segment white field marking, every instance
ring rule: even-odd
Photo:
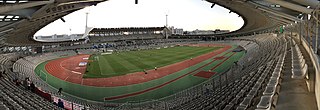
[[[100,73],[101,76],[102,74],[102,72],[100,60],[100,56],[96,56],[98,60],[99,67]],[[101,56],[103,60],[105,60],[103,56]]]
[[[81,75],[81,73],[80,72],[72,71],[71,72]]]

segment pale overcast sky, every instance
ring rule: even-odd
[[[41,35],[66,34],[70,34],[70,28],[72,34],[79,34],[84,33],[85,25],[85,13],[89,12],[88,26],[91,27],[104,28],[127,27],[160,27],[165,25],[165,15],[168,14],[168,22],[169,26],[173,26],[177,28],[182,28],[189,31],[197,29],[204,30],[226,29],[233,31],[239,29],[244,23],[241,17],[234,13],[229,13],[229,10],[219,6],[215,4],[214,8],[210,8],[211,4],[203,0],[139,0],[139,4],[134,4],[134,0],[110,0],[105,2],[101,3],[96,6],[92,6],[75,12],[64,17],[67,22],[62,22],[60,19],[50,24],[42,29],[36,33],[36,36]]]

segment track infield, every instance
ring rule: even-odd
[[[83,76],[85,78],[105,78],[124,75],[136,72],[142,72],[145,70],[149,70],[173,64],[179,62],[205,54],[216,50],[223,47],[215,46],[216,47],[183,46],[177,46],[175,47],[169,47],[158,49],[147,50],[133,51],[123,52],[110,54],[100,55],[91,55],[89,59],[89,65],[87,66],[87,70]]]

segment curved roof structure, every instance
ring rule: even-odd
[[[39,30],[43,27],[58,19],[63,19],[62,17],[82,8],[89,6],[95,5],[106,0],[58,0],[36,1],[22,1],[17,0],[17,1],[0,2],[0,32],[1,44],[10,45],[36,45],[40,43],[33,40],[33,35]]]
[[[280,26],[298,22],[301,21],[302,14],[309,14],[314,10],[311,8],[316,8],[319,1],[315,0],[294,0],[290,1],[276,0],[206,0],[209,2],[220,5],[228,9],[230,9],[230,12],[234,12],[242,16],[245,22],[244,26],[240,29],[231,33],[227,34],[228,35],[241,35],[252,34],[255,32],[259,32],[273,30],[279,27]]]
[[[58,19],[64,20],[62,17],[75,11],[83,8],[89,6],[95,5],[106,0],[59,0],[37,1],[18,1],[3,2],[0,6],[0,32],[1,44],[12,45],[36,45],[40,43],[33,40],[33,35],[39,30],[43,27]],[[205,0],[212,3],[220,5],[230,10],[230,12],[234,12],[238,14],[244,19],[245,23],[243,27],[236,31],[226,34],[222,34],[218,36],[230,36],[249,35],[255,33],[263,32],[273,30],[280,26],[289,24],[301,21],[302,13],[310,13],[314,10],[311,8],[316,8],[319,1],[315,0],[293,0],[289,1],[279,0]]]

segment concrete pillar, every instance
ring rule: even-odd
[[[306,32],[307,30],[306,34],[306,38],[308,38],[308,41],[306,42],[309,42],[309,48],[312,49],[312,39],[310,31],[310,27],[309,26],[310,23],[307,19],[306,22],[307,24],[306,25],[307,27]]]

